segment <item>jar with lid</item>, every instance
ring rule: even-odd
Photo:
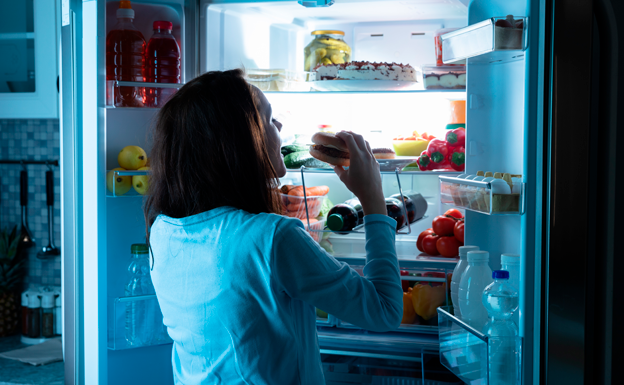
[[[28,296],[28,338],[39,338],[41,334],[41,301],[38,293],[34,292],[30,292]]]
[[[22,316],[21,314],[22,322],[22,327],[21,332],[23,336],[28,336],[29,311],[28,305],[29,303],[29,297],[30,291],[28,290],[24,291],[21,295],[21,306]]]
[[[52,292],[46,292],[42,294],[42,307],[41,332],[42,336],[48,338],[54,336],[54,320],[55,294]]]
[[[54,329],[55,335],[61,335],[62,333],[62,325],[63,327],[62,318],[63,320],[62,313],[62,301],[61,292],[60,290],[55,292],[56,296],[55,298],[54,319]]]
[[[350,61],[351,55],[351,48],[344,42],[344,32],[336,30],[317,30],[310,33],[315,38],[304,48],[304,71],[310,71],[319,64],[342,64]]]

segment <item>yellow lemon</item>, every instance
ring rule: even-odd
[[[136,176],[132,176],[132,185],[136,192],[137,191],[140,195],[144,195],[147,193],[149,185],[149,175],[134,175]],[[142,167],[137,170],[141,171],[146,170],[150,170],[150,167]]]
[[[140,168],[145,166],[147,162],[147,156],[145,151],[141,147],[137,146],[125,146],[120,152],[118,156],[118,162],[121,167],[127,170],[137,170]]]
[[[115,168],[107,173],[107,189],[112,193],[118,196],[126,194],[130,189],[132,185],[132,176],[124,176],[114,175],[114,171],[125,171],[125,168]]]

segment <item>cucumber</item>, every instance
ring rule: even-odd
[[[310,168],[324,168],[328,167],[328,164],[317,159],[311,156],[307,150],[305,151],[300,151],[294,152],[289,154],[284,157],[284,162],[287,169],[298,169],[303,166]]]
[[[298,145],[289,145],[281,147],[281,153],[285,156],[295,152],[306,151],[310,150],[308,146]]]

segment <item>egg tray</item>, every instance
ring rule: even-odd
[[[492,192],[492,186],[490,182],[477,181],[451,177],[440,176],[440,191],[441,203],[455,206],[467,210],[489,215],[522,215],[525,211],[524,194],[525,196],[525,183],[520,183],[520,193],[499,194]]]

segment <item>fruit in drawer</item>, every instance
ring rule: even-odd
[[[132,176],[132,185],[136,192],[137,191],[140,195],[144,195],[147,193],[149,185],[149,175],[136,175]],[[142,167],[138,169],[140,170],[138,171],[148,171],[151,169],[148,167]]]
[[[126,194],[132,186],[132,176],[125,176],[115,175],[114,171],[127,171],[123,168],[115,168],[107,173],[107,189],[112,193],[118,196]]]
[[[411,294],[412,294],[412,304],[416,314],[425,320],[429,320],[437,315],[437,307],[444,305],[446,297],[446,284],[434,287],[427,284],[418,284],[413,287]]]
[[[132,145],[133,146],[127,146],[122,149],[118,155],[118,162],[121,167],[127,170],[137,170],[140,168],[145,166],[147,162],[147,154],[141,147]]]
[[[416,318],[416,314],[413,303],[412,296],[412,288],[408,288],[408,291],[403,293],[403,316],[400,324],[413,324]]]

